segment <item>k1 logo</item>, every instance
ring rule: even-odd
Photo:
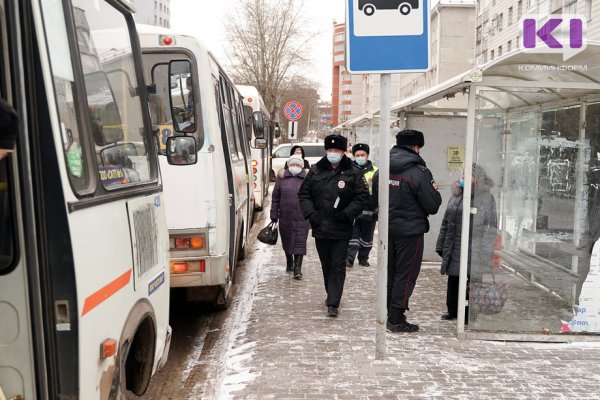
[[[563,53],[563,60],[567,60],[583,50],[587,46],[584,35],[587,27],[585,19],[577,15],[563,15],[550,16],[546,15],[541,15],[527,16],[522,19],[522,46],[527,51],[533,51],[541,53]]]

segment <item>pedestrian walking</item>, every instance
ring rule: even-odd
[[[392,332],[415,332],[419,329],[418,325],[407,322],[405,314],[420,271],[424,245],[424,233],[429,232],[428,216],[437,213],[441,203],[441,196],[438,191],[438,187],[424,161],[419,154],[424,144],[424,136],[422,132],[408,129],[397,132],[396,139],[397,144],[390,150],[389,213],[388,266],[387,297],[388,317],[386,327]],[[373,182],[373,191],[376,200],[379,175],[375,174]]]
[[[348,139],[340,135],[329,135],[325,139],[326,156],[312,166],[298,193],[302,210],[305,217],[309,219],[323,271],[324,283],[327,294],[326,304],[328,308],[328,315],[335,318],[338,314],[338,309],[342,295],[346,272],[345,262],[350,238],[352,237],[353,220],[360,214],[369,201],[369,195],[368,186],[364,177],[360,171],[345,154]]]
[[[346,268],[352,268],[357,254],[359,265],[366,267],[370,265],[368,261],[370,252],[373,245],[373,239],[376,222],[376,212],[377,204],[370,203],[354,221],[353,230],[346,259]],[[369,159],[370,148],[368,144],[358,143],[352,147],[352,153],[354,157],[354,163],[364,176],[369,187],[370,194],[372,194],[372,183],[373,177],[378,169]]]
[[[289,168],[284,171],[281,179],[276,182],[272,195],[270,215],[271,221],[279,223],[279,230],[281,238],[282,246],[286,256],[286,271],[293,272],[294,279],[302,279],[302,274],[301,269],[303,258],[307,251],[307,239],[310,226],[308,221],[304,217],[301,210],[298,196],[298,192],[306,175],[306,171],[303,169],[304,163],[303,159],[294,154],[287,162]]]
[[[471,214],[470,221],[471,227],[467,276],[468,280],[467,289],[471,280],[475,282],[481,282],[481,274],[490,271],[492,267],[492,259],[495,246],[497,231],[496,201],[490,190],[493,186],[493,181],[481,166],[473,163],[472,172],[472,181],[471,207],[477,210],[476,214]],[[464,170],[461,179],[452,185],[452,196],[448,202],[436,244],[436,252],[442,257],[441,274],[448,276],[447,293],[446,298],[447,312],[441,316],[442,320],[453,320],[457,318],[459,293],[459,282],[463,202],[464,176]],[[468,322],[468,308],[467,306],[465,322]]]

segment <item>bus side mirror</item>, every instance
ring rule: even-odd
[[[257,149],[263,149],[267,148],[267,140],[263,138],[259,139],[255,139],[254,146]]]
[[[194,91],[194,80],[192,74],[192,70],[191,63],[186,60],[174,60],[169,62],[169,77],[171,84],[170,93],[170,101],[171,115],[175,132],[186,132],[188,133],[196,131],[195,123],[196,119],[196,97]],[[177,82],[175,86],[171,83]]]
[[[265,128],[264,124],[265,124],[264,118],[261,112],[257,111],[253,113],[253,123],[254,133],[256,138],[264,138]]]
[[[197,145],[195,137],[191,136],[172,136],[167,138],[166,148],[167,150],[167,159],[169,164],[182,166],[195,164],[197,161]]]
[[[277,123],[274,129],[274,137],[276,138],[280,138],[281,134],[281,130],[279,124]]]

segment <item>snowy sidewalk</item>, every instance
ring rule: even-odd
[[[336,320],[326,316],[325,296],[320,265],[313,238],[309,238],[309,249],[303,267],[304,280],[298,281],[285,272],[285,257],[280,245],[267,246],[260,243],[245,268],[257,268],[251,298],[235,330],[236,334],[227,353],[223,378],[217,393],[219,399],[478,399],[599,399],[600,346],[596,344],[557,344],[511,343],[456,339],[455,321],[441,321],[440,316],[445,310],[445,277],[440,276],[438,269],[424,269],[419,277],[407,320],[421,325],[418,333],[387,334],[387,358],[375,361],[376,248],[371,253],[371,267],[355,267],[348,271],[339,316]]]

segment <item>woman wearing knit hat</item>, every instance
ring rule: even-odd
[[[298,191],[306,175],[304,168],[304,160],[296,155],[292,155],[287,162],[287,169],[283,170],[283,177],[276,182],[273,192],[270,215],[272,221],[279,222],[279,228],[283,249],[285,253],[287,262],[286,271],[293,271],[294,278],[298,279],[302,278],[301,268],[303,256],[306,255],[306,250],[308,231],[310,227],[309,223],[303,216],[298,197]]]

